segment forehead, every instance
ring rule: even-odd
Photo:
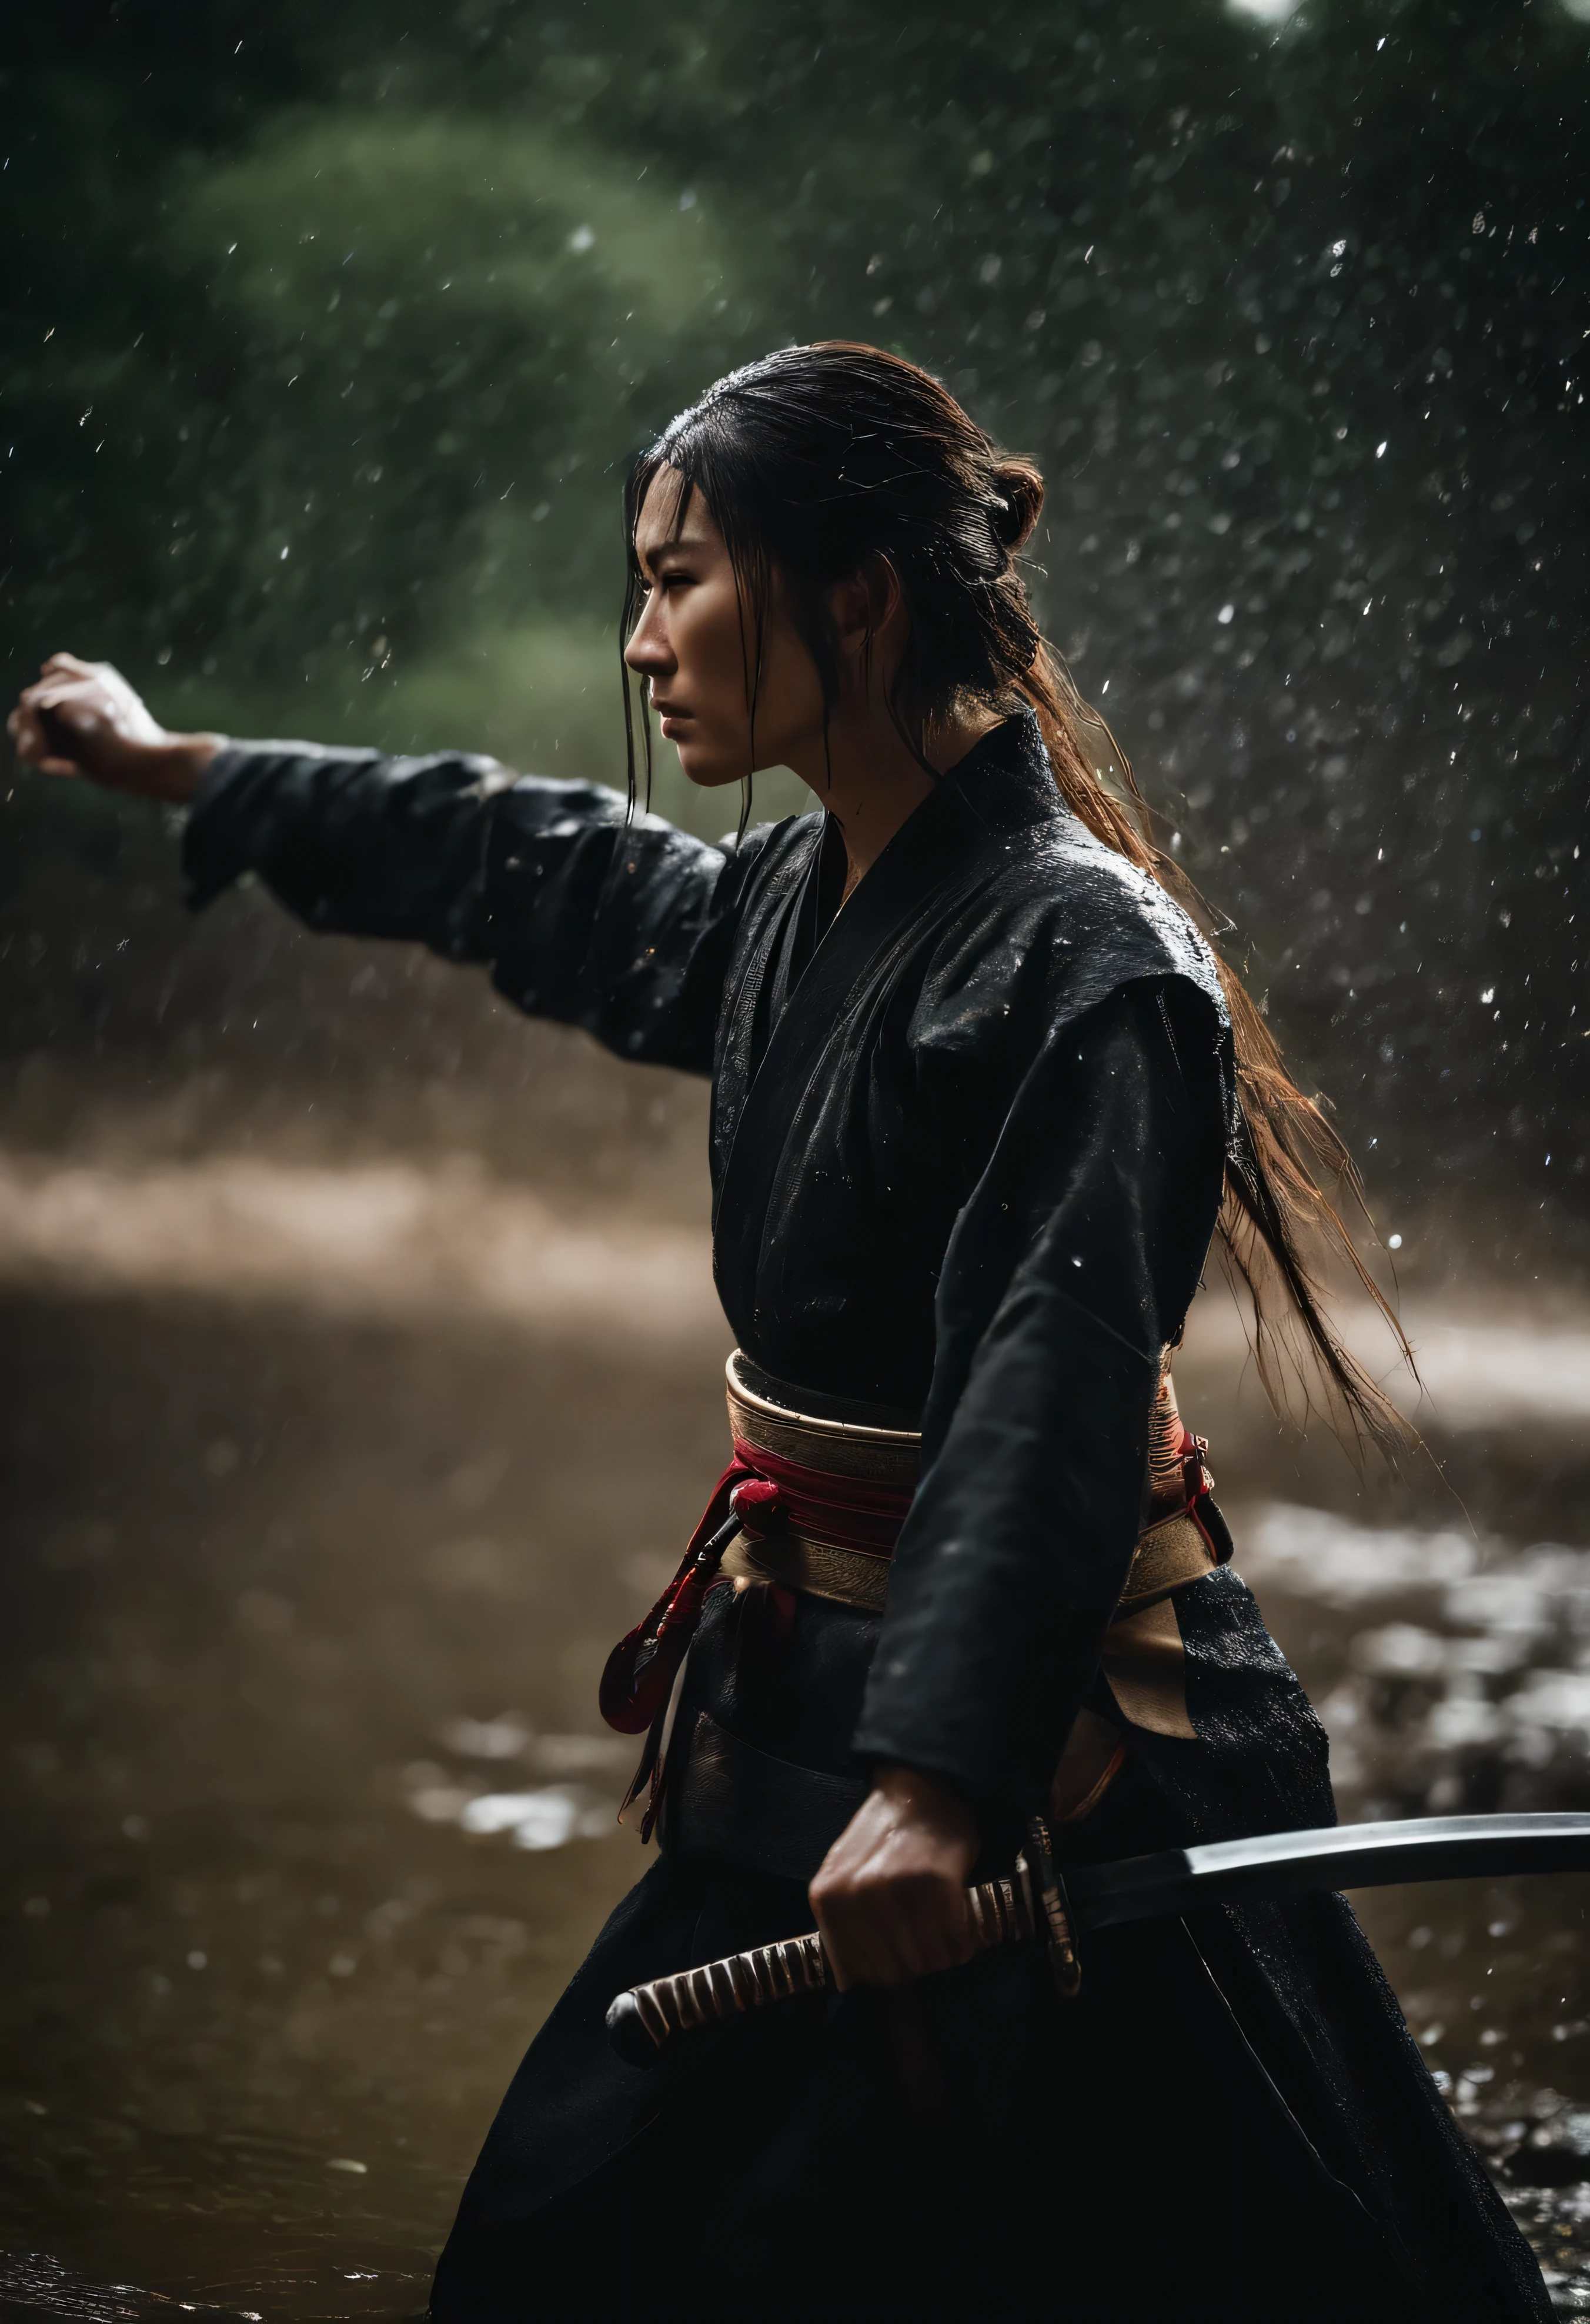
[[[722,548],[722,536],[699,490],[688,485],[678,470],[666,466],[658,469],[648,487],[636,521],[635,551],[643,567],[670,549]]]

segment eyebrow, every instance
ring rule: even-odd
[[[650,546],[639,539],[636,542],[636,558],[644,569],[657,570],[668,560],[697,553],[712,546],[709,538],[703,534],[686,534],[681,537],[670,534]]]

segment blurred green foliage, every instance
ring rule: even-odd
[[[1085,691],[1110,715],[1189,864],[1225,909],[1283,1029],[1337,1090],[1359,1139],[1460,1179],[1501,1167],[1524,1201],[1583,1203],[1590,1071],[1577,1006],[1590,521],[1584,387],[1590,172],[1590,32],[1551,0],[1316,0],[1278,28],[1205,0],[997,0],[973,11],[878,0],[683,0],[667,13],[618,1],[436,0],[427,7],[118,4],[31,14],[5,90],[11,675],[58,641],[121,659],[173,722],[494,749],[511,761],[622,779],[613,618],[621,585],[618,481],[635,447],[728,364],[797,336],[874,337],[938,369],[987,427],[1042,461],[1052,493],[1033,584]]]

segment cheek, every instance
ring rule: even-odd
[[[821,678],[809,652],[790,623],[782,620],[773,625],[766,643],[758,716],[759,732],[765,731],[770,743],[776,732],[786,741],[822,724],[823,709]]]
[[[732,593],[703,589],[694,593],[681,608],[675,628],[675,644],[682,675],[689,684],[704,689],[697,710],[721,718],[744,716],[745,670],[738,603]]]

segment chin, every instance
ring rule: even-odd
[[[739,781],[746,771],[743,764],[726,763],[722,756],[706,746],[686,742],[675,744],[682,771],[695,787],[708,789],[727,787]]]

